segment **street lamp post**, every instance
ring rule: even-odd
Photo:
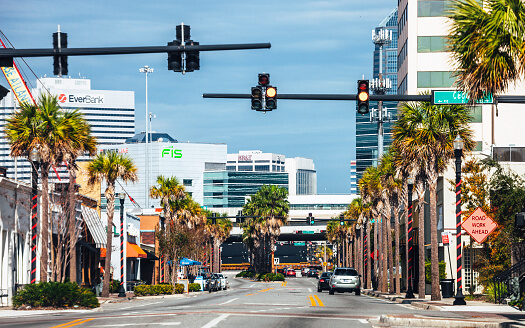
[[[462,291],[462,261],[461,238],[461,222],[462,224],[461,215],[462,214],[461,207],[461,168],[463,149],[463,141],[459,135],[453,141],[456,168],[456,244],[457,266],[457,290],[453,304],[454,305],[466,305]]]
[[[38,171],[40,164],[41,159],[37,149],[33,148],[30,153],[31,169],[32,167],[31,174],[31,228],[31,261],[30,282],[31,284],[36,283],[36,262],[37,235],[38,215]]]
[[[149,190],[149,168],[148,145],[149,134],[148,127],[148,122],[150,114],[148,110],[148,74],[153,73],[154,69],[146,65],[142,68],[140,68],[138,72],[145,73],[146,79],[145,108],[146,106],[145,137],[145,194],[145,209],[149,208],[149,196],[148,198]]]
[[[407,247],[409,248],[409,256],[407,268],[408,284],[407,292],[405,298],[409,299],[410,298],[415,298],[413,292],[413,271],[414,273],[413,266],[414,261],[413,252],[413,233],[412,224],[413,220],[412,215],[412,194],[414,182],[414,178],[413,175],[410,175],[407,180],[408,184],[408,213],[407,218],[408,224],[407,222],[408,243]]]
[[[124,287],[124,208],[125,194],[126,193],[123,192],[119,193],[120,205],[120,238],[121,246],[120,250],[121,258],[121,266],[120,270],[121,274],[121,280],[119,292],[118,297],[126,297],[126,295]]]

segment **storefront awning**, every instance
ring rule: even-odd
[[[129,258],[147,258],[147,255],[145,251],[141,249],[138,245],[133,243],[127,242],[126,249],[126,257]],[[101,248],[100,255],[101,259],[106,257],[106,248]]]
[[[96,248],[101,248],[106,246],[106,230],[102,223],[102,222],[96,210],[92,208],[82,205],[82,217],[85,223],[95,242]]]

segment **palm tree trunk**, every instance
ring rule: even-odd
[[[417,206],[419,215],[418,216],[418,250],[419,258],[418,264],[419,270],[418,293],[418,298],[423,299],[425,298],[425,252],[424,223],[424,185],[421,183],[417,183],[417,188],[418,202]]]
[[[387,233],[388,235],[387,226],[387,222],[388,218],[384,215],[382,222],[382,229],[383,229],[382,233],[383,259],[383,292],[388,292],[388,247],[387,240],[388,242]]]
[[[101,296],[104,297],[109,297],[110,276],[111,264],[112,249],[113,229],[113,218],[115,205],[114,202],[115,198],[114,187],[114,181],[108,181],[108,186],[105,192],[105,196],[107,200],[107,237],[106,254],[104,271],[103,282],[103,286]]]
[[[69,206],[69,210],[65,212],[69,214],[69,223],[68,227],[69,233],[69,252],[70,258],[69,262],[70,274],[70,282],[77,282],[77,261],[76,244],[77,240],[76,225],[76,220],[75,213],[76,215],[75,204],[76,206],[75,193],[76,171],[74,163],[70,163],[69,168],[69,175],[68,202],[66,202]]]
[[[374,279],[376,284],[376,288],[380,287],[379,286],[379,263],[378,259],[379,257],[378,252],[379,248],[378,233],[378,218],[376,215],[374,226],[374,271],[373,269]]]
[[[49,257],[48,258],[49,251],[49,210],[49,182],[48,178],[49,174],[50,164],[43,162],[41,167],[42,187],[42,211],[41,215],[42,219],[41,232],[41,241],[42,245],[41,256],[40,277],[40,281],[44,282],[48,282],[48,267]]]
[[[389,293],[395,293],[394,288],[394,267],[392,243],[391,222],[392,217],[390,209],[389,210],[387,220],[386,225],[387,223],[387,244],[388,260],[389,280]]]
[[[400,235],[399,222],[399,208],[396,206],[393,211],[394,215],[395,247],[394,265],[395,271],[395,291],[396,295],[401,293],[400,280],[400,238],[399,233]]]
[[[372,226],[371,225],[367,219],[366,228],[366,243],[367,243],[365,248],[367,249],[365,256],[366,256],[366,264],[367,262],[366,269],[367,273],[366,274],[366,288],[371,289],[371,284],[372,280],[371,273],[372,272],[371,267],[371,255],[370,257],[371,246],[370,231]]]
[[[439,268],[438,247],[437,224],[437,207],[436,209],[437,197],[436,193],[437,185],[437,174],[430,177],[432,178],[429,182],[430,214],[431,236],[431,285],[432,283],[431,300],[436,301],[441,300],[441,297],[439,285]]]
[[[382,216],[380,213],[378,216],[378,225],[379,229],[378,234],[378,246],[379,252],[378,256],[379,272],[379,283],[378,287],[381,292],[384,292],[384,286],[383,282],[385,277],[384,275],[383,266],[383,259],[384,255],[383,254],[384,250],[383,246],[384,242],[383,237],[383,231]]]

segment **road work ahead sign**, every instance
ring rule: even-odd
[[[479,243],[482,243],[494,230],[498,225],[478,207],[462,224],[463,229],[467,231],[471,237]]]

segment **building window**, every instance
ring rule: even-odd
[[[255,171],[270,171],[270,166],[268,165],[255,165]]]
[[[236,171],[236,166],[226,166],[226,170],[229,171]]]
[[[481,105],[477,105],[469,108],[470,110],[470,117],[471,115],[470,123],[482,123],[482,107]]]
[[[483,149],[482,150],[483,145],[482,141],[477,141],[476,140],[475,145],[474,151],[482,151]]]
[[[238,167],[238,171],[253,171],[253,166],[239,165]]]
[[[443,36],[418,36],[418,53],[437,52],[446,52],[450,49],[447,41],[447,37]]]
[[[436,17],[445,16],[447,11],[450,9],[450,1],[436,0],[438,1],[418,1],[418,17]]]
[[[183,185],[186,186],[192,186],[192,179],[183,179]]]
[[[417,88],[438,88],[440,87],[447,88],[451,88],[455,81],[455,77],[452,76],[453,72],[445,71],[418,71],[417,74]]]

